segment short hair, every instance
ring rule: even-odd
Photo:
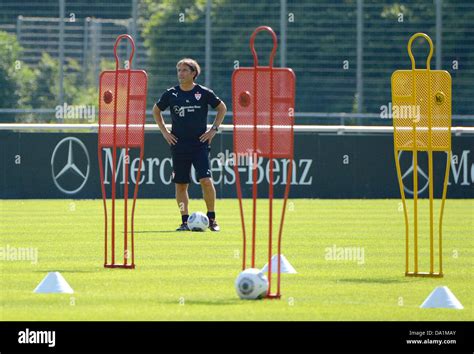
[[[176,65],[177,69],[181,64],[184,64],[188,66],[191,70],[191,71],[195,73],[194,78],[193,76],[194,81],[199,75],[201,71],[201,69],[197,61],[193,59],[189,58],[184,58],[180,60],[179,60],[177,64]]]

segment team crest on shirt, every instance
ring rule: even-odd
[[[196,92],[198,93],[195,93],[195,97],[197,101],[198,100],[199,101],[201,97],[202,96],[200,92]]]

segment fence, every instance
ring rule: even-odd
[[[230,78],[236,64],[243,66],[253,65],[248,45],[249,36],[255,27],[263,24],[273,26],[279,37],[279,47],[275,64],[293,68],[297,78],[296,110],[303,114],[297,123],[391,124],[379,119],[381,110],[390,103],[390,75],[394,70],[411,66],[405,47],[411,34],[421,31],[428,33],[434,40],[436,51],[431,65],[435,68],[448,70],[453,77],[453,113],[457,124],[474,125],[471,98],[474,91],[474,30],[471,24],[474,19],[474,4],[470,1],[431,0],[386,2],[371,0],[325,1],[298,1],[288,0],[255,2],[250,0],[234,1],[184,1],[170,6],[171,11],[161,7],[162,27],[156,28],[158,37],[153,37],[153,31],[145,37],[143,33],[150,19],[156,14],[140,0],[117,1],[108,11],[93,2],[64,0],[64,7],[59,6],[61,1],[45,1],[39,10],[26,1],[21,16],[0,21],[0,28],[17,34],[20,43],[25,49],[22,60],[34,66],[43,50],[60,59],[62,42],[66,57],[77,58],[85,73],[92,71],[97,76],[101,59],[112,59],[112,48],[116,35],[122,32],[136,34],[138,47],[136,67],[144,68],[149,74],[149,109],[164,89],[176,83],[175,62],[183,56],[193,56],[200,62],[204,70],[200,82],[212,88],[231,106]],[[263,34],[257,41],[257,48],[266,62],[271,43]],[[415,56],[421,64],[426,54],[427,47],[421,43],[415,49]],[[0,8],[8,16],[10,6],[4,4]],[[62,9],[63,28],[57,16]],[[50,16],[47,18],[32,18],[33,15]],[[31,107],[50,109],[54,107]],[[157,57],[150,58],[150,53]]]

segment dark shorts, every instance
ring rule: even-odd
[[[173,165],[173,182],[175,183],[186,184],[191,182],[191,166],[193,165],[196,171],[197,180],[204,178],[211,178],[212,176],[210,166],[210,146],[204,146],[194,149],[190,149],[186,151],[176,151],[175,149],[171,149]]]

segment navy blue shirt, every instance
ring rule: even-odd
[[[178,138],[178,143],[172,147],[178,149],[182,148],[187,149],[204,146],[207,146],[208,142],[200,143],[199,138],[207,129],[208,104],[214,109],[220,104],[221,100],[209,88],[196,84],[192,90],[188,91],[183,91],[179,85],[168,89],[163,94],[156,104],[161,111],[165,111],[169,106],[172,120],[172,128],[171,133]]]

